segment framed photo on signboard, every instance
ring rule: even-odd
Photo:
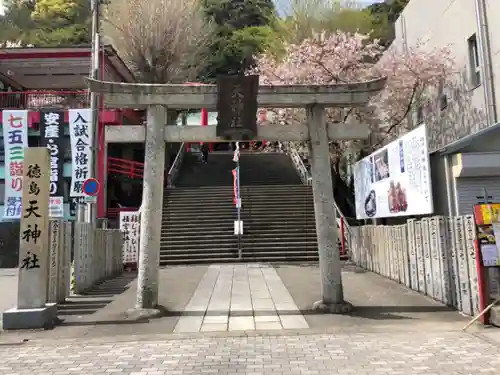
[[[476,231],[477,241],[481,256],[482,265],[485,267],[500,267],[500,224],[499,220],[500,210],[500,203],[487,203],[485,204],[477,204],[473,206]]]

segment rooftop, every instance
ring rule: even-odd
[[[87,83],[85,78],[89,76],[91,65],[91,46],[80,46],[78,47],[34,47],[0,48],[0,79],[11,86],[19,90],[66,90],[87,89]],[[116,51],[111,45],[103,45],[102,50],[102,57],[101,62],[104,67],[101,78],[106,81],[123,82],[134,82],[135,78]]]

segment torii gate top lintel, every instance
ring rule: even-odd
[[[104,103],[107,107],[116,108],[133,107],[137,108],[152,105],[163,105],[177,109],[215,108],[217,103],[217,85],[155,84],[146,84],[110,82],[88,79],[89,91],[104,94]],[[369,81],[330,85],[263,85],[259,86],[258,101],[259,107],[272,108],[298,108],[316,104],[322,105],[326,107],[356,107],[366,105],[370,99],[384,88],[386,81],[385,77]]]

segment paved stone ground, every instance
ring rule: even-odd
[[[172,267],[161,270],[160,302],[165,312],[161,317],[147,321],[132,320],[126,312],[135,302],[135,277],[130,273],[102,284],[88,295],[77,297],[61,307],[60,316],[64,320],[63,325],[51,331],[0,333],[0,375],[26,374],[48,375],[79,374],[192,375],[209,374],[236,375],[240,374],[255,375],[343,374],[348,375],[457,375],[498,374],[500,366],[500,330],[471,327],[468,333],[460,331],[467,319],[435,302],[375,274],[362,272],[353,266],[345,266],[343,274],[346,298],[356,306],[354,313],[346,316],[312,314],[309,308],[319,297],[319,273],[316,266],[296,266],[284,265],[273,268],[250,265]],[[255,309],[281,316],[285,309],[290,309],[294,315],[303,314],[309,328],[252,330],[216,332],[173,333],[186,311],[197,312],[202,316],[212,312],[224,312],[229,330],[231,313],[247,315],[250,306],[255,317]],[[2,311],[15,303],[15,272],[4,271],[0,274]],[[202,318],[197,320],[201,331],[204,324],[217,324],[206,321]],[[274,308],[263,306],[273,300]]]
[[[37,375],[94,374],[177,375],[219,374],[224,375],[302,375],[306,374],[327,375],[335,374],[370,375],[458,375],[497,374],[500,367],[500,347],[472,335],[454,332],[450,333],[388,334],[356,334],[249,337],[204,337],[179,340],[138,341],[118,342],[89,341],[49,343],[42,345],[29,344],[9,346],[0,346],[0,374]]]
[[[458,312],[436,301],[417,292],[410,290],[404,286],[388,279],[354,266],[345,264],[342,273],[345,299],[354,305],[354,312],[349,315],[323,315],[313,314],[310,310],[311,305],[321,297],[319,286],[320,279],[318,266],[314,265],[301,266],[297,265],[286,265],[276,266],[276,270],[310,326],[315,328],[337,327],[351,332],[379,330],[386,328],[393,330],[404,330],[402,331],[425,329],[438,325],[452,329],[461,329],[470,318],[461,316]]]
[[[17,298],[17,269],[0,269],[0,327],[0,332],[2,328],[2,319],[1,319],[3,311],[15,306]]]
[[[201,330],[202,334],[209,331],[212,336],[225,337],[232,333],[238,337],[243,329],[245,335],[270,335],[303,333],[336,333],[404,332],[457,331],[464,326],[468,319],[436,302],[391,281],[372,273],[364,272],[352,266],[345,266],[343,274],[346,299],[355,305],[355,312],[346,316],[314,314],[310,309],[312,303],[320,298],[318,267],[313,265],[293,266],[257,267],[253,265],[210,266],[168,267],[160,271],[160,302],[162,313],[159,317],[148,319],[138,319],[126,312],[135,305],[136,284],[135,275],[127,274],[102,284],[87,295],[73,298],[64,305],[59,306],[59,316],[63,323],[52,331],[3,332],[0,336],[0,342],[18,342],[24,339],[38,340],[74,338],[125,337],[132,335],[143,338],[158,334],[171,334],[185,337],[188,330],[190,336]],[[195,317],[195,329],[186,329],[182,321],[185,317]],[[15,293],[10,292],[12,301],[8,304],[5,297],[1,299],[5,310],[15,304]],[[1,280],[8,279],[7,286],[0,286],[3,291],[15,284],[15,277],[7,276]],[[257,325],[257,323],[278,323],[276,314],[283,329],[278,331],[277,324]],[[284,320],[291,317],[301,319],[301,324]],[[248,319],[236,319],[231,327],[229,316]],[[216,319],[224,319],[223,323],[216,323]],[[227,329],[234,332],[222,332]]]
[[[230,265],[214,265],[210,266],[185,309],[174,330],[175,333],[190,332],[267,330],[295,329],[310,328],[305,320],[281,279],[272,266],[253,264]]]

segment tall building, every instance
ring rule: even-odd
[[[500,93],[500,26],[495,18],[500,12],[500,0],[411,0],[406,7],[395,24],[395,38],[392,47],[403,51],[419,44],[425,48],[443,47],[448,46],[455,58],[457,70],[457,86],[452,90],[444,86],[439,96],[439,102],[425,108],[415,108],[413,119],[413,127],[425,122],[428,130],[435,214],[451,215],[472,214],[472,204],[488,201],[500,202],[500,124],[498,124],[498,112]]]

